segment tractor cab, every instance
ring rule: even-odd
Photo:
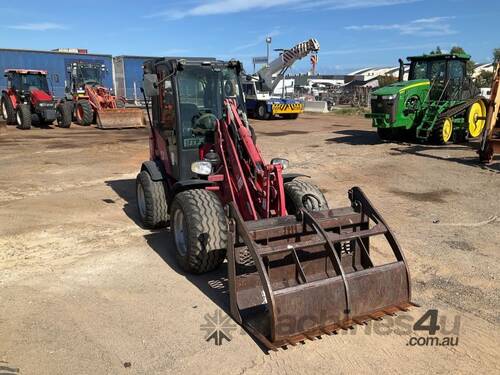
[[[147,96],[152,96],[153,104],[153,126],[165,143],[163,147],[168,147],[169,160],[165,166],[176,179],[184,179],[193,177],[190,167],[192,163],[201,159],[204,152],[210,152],[210,147],[214,144],[216,123],[224,117],[224,100],[228,98],[235,99],[241,114],[245,114],[244,100],[239,75],[241,71],[241,66],[239,62],[204,61],[192,60],[163,60],[148,61],[145,65],[145,88],[149,87],[153,89],[153,96],[149,91]]]
[[[71,92],[83,91],[86,85],[95,86],[102,86],[105,75],[107,71],[105,65],[103,64],[87,62],[79,61],[81,62],[74,62],[68,66],[68,72],[70,76],[71,88],[70,87]]]
[[[428,55],[408,57],[410,68],[408,77],[409,81],[413,81],[425,79],[430,81],[430,96],[431,100],[459,100],[470,97],[474,86],[472,82],[471,78],[467,77],[467,63],[470,59],[470,56],[465,54],[436,54],[434,55]]]
[[[27,97],[33,95],[42,98],[49,97],[45,100],[51,100],[51,94],[49,89],[46,71],[10,69],[5,71],[5,76],[7,80],[7,86],[9,90],[16,92],[18,96]]]

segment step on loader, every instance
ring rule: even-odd
[[[143,115],[143,110],[139,108],[125,108],[127,102],[124,98],[113,95],[110,89],[103,86],[103,79],[107,71],[105,65],[89,62],[82,62],[75,62],[68,66],[69,83],[68,92],[68,101],[73,103],[75,120],[80,125],[87,126],[95,122],[98,128],[105,129],[135,128],[144,126]]]
[[[227,258],[228,280],[231,316],[266,347],[274,350],[341,329],[406,310],[412,306],[410,277],[403,253],[391,230],[360,188],[354,187],[348,193],[349,207],[330,209],[321,191],[302,175],[282,173],[288,166],[287,159],[277,158],[266,164],[256,144],[255,133],[247,120],[240,79],[241,66],[239,62],[206,61],[182,59],[156,59],[144,64],[144,92],[151,100],[150,160],[143,163],[136,184],[138,210],[144,227],[152,228],[169,227],[173,234],[177,262],[187,272],[198,274],[214,270]],[[390,251],[389,258],[383,261],[375,260],[369,244],[375,236],[383,237]]]

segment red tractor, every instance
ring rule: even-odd
[[[265,162],[256,144],[255,134],[247,121],[245,104],[240,81],[241,64],[235,61],[225,62],[213,60],[157,59],[144,64],[144,93],[152,101],[152,118],[147,107],[151,127],[150,140],[150,160],[143,163],[136,181],[136,195],[139,215],[144,226],[150,228],[170,227],[173,235],[171,246],[182,269],[197,274],[210,271],[220,266],[227,256],[227,275],[231,316],[271,350],[342,329],[400,311],[405,311],[412,305],[410,279],[405,259],[397,242],[384,220],[359,188],[354,187],[349,192],[350,207],[330,209],[321,191],[299,174],[283,174],[289,162],[281,157]],[[385,235],[388,253],[392,251],[393,261],[389,263],[377,262],[370,253],[370,236]]]
[[[103,81],[107,71],[105,65],[96,63],[80,61],[81,62],[75,62],[68,66],[69,79],[68,98],[74,105],[74,116],[77,124],[85,126],[95,123],[100,128],[117,128],[138,127],[143,126],[143,113],[141,109],[135,108],[125,108],[126,102],[125,98],[116,96],[112,94],[112,89],[104,88]]]
[[[48,87],[47,72],[38,70],[14,69],[9,69],[5,71],[5,76],[7,80],[7,90],[2,90],[1,106],[3,119],[8,123],[12,125],[17,124],[18,128],[23,129],[30,129],[32,124],[47,125],[52,124],[56,119],[59,126],[65,128],[69,127],[71,123],[72,109],[70,105],[63,103],[59,103],[53,96]]]

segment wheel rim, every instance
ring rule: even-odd
[[[141,218],[144,218],[146,209],[144,191],[141,183],[138,183],[137,186],[137,202],[139,211]]]
[[[449,141],[451,137],[453,129],[453,124],[451,119],[450,118],[446,118],[443,124],[442,134],[443,140],[445,143]]]
[[[2,115],[4,119],[7,119],[7,111],[5,101],[2,101]]]
[[[469,133],[473,138],[478,137],[481,133],[485,124],[485,119],[479,119],[479,117],[484,117],[486,113],[486,109],[484,104],[482,101],[478,101],[471,106],[469,112],[468,124],[469,126]]]
[[[181,209],[177,209],[174,214],[173,227],[174,234],[174,238],[176,245],[177,250],[182,257],[187,256],[187,235],[184,220],[184,215]]]

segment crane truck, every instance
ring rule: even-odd
[[[309,54],[318,52],[320,48],[319,42],[315,39],[310,39],[296,45],[289,50],[285,50],[273,61],[259,70],[254,76],[247,76],[247,80],[243,82],[243,86],[248,114],[259,119],[266,120],[278,115],[284,118],[295,119],[303,112],[304,104],[302,100],[273,95],[274,91],[283,79],[286,72],[295,62],[303,58]]]

